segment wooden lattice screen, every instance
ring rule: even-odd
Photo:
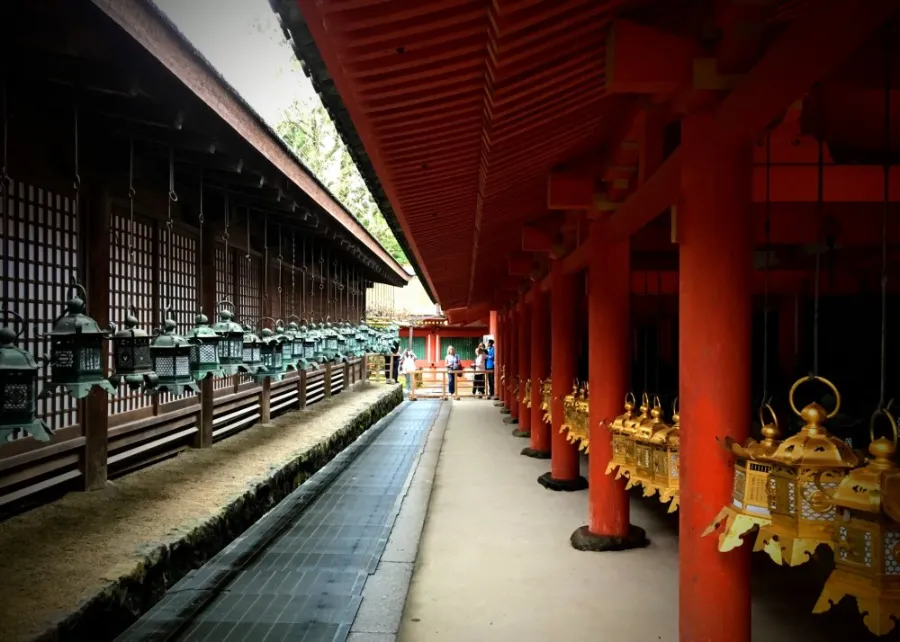
[[[171,305],[173,309],[173,317],[177,324],[177,332],[183,336],[188,333],[194,325],[199,309],[197,276],[199,272],[198,239],[197,233],[174,225],[171,229],[161,222],[158,234],[160,240],[159,257],[160,308]],[[162,405],[179,397],[168,393],[162,393],[158,400]],[[186,392],[183,396],[193,396],[193,392]]]
[[[10,181],[7,191],[8,205],[0,201],[0,281],[3,285],[1,304],[25,318],[26,328],[18,346],[31,351],[37,358],[50,350],[42,336],[50,331],[55,320],[63,312],[63,304],[70,295],[69,285],[76,273],[78,262],[78,231],[71,198],[17,181]],[[76,404],[67,394],[58,391],[48,398],[40,400],[38,406],[39,414],[53,430],[77,424]],[[41,371],[39,388],[43,387],[46,373]]]
[[[225,300],[234,301],[233,272],[233,249],[226,254],[226,249],[224,244],[217,244],[215,254],[216,280],[216,302]],[[235,386],[235,377],[222,377],[214,380],[214,389],[221,390]],[[217,311],[209,311],[214,315]],[[216,319],[211,319],[214,323]]]
[[[155,253],[156,225],[154,221],[136,217],[132,226],[127,208],[113,204],[110,223],[111,260],[110,265],[110,318],[119,328],[123,328],[127,307],[132,304],[137,308],[137,317],[141,323],[140,328],[152,335],[153,328],[158,325],[159,311],[154,292],[156,252]],[[142,390],[132,391],[123,384],[110,400],[110,414],[132,411],[152,405],[153,399]],[[112,354],[110,350],[110,372],[113,368]]]

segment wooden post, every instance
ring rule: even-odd
[[[549,311],[546,294],[541,291],[540,283],[533,283],[532,288],[531,332],[530,341],[531,363],[531,433],[530,447],[523,450],[522,455],[545,459],[551,456],[551,439],[550,426],[543,421],[542,398],[542,381],[549,375],[548,350],[550,341],[549,332]]]
[[[328,400],[331,396],[331,386],[332,364],[330,361],[325,364],[325,369],[323,381],[324,381],[324,398]]]
[[[216,247],[216,238],[215,231],[211,225],[206,225],[202,231],[203,250],[200,259],[202,280],[200,284],[202,312],[207,315],[211,323],[215,323],[217,315],[216,306],[216,265],[215,261]],[[214,377],[207,377],[201,383],[200,403],[201,407],[199,430],[194,441],[194,446],[201,448],[211,447],[213,442],[214,397]]]
[[[263,379],[259,396],[260,400],[260,424],[266,424],[270,423],[271,419],[270,403],[271,399],[271,378],[267,377]]]
[[[368,366],[368,355],[364,355],[361,362],[362,370],[362,374],[361,376],[364,381],[368,381],[369,377]]]
[[[307,405],[306,403],[307,377],[307,371],[304,369],[299,372],[298,381],[298,406],[299,410],[305,410]]]
[[[108,196],[105,191],[89,189],[81,195],[80,240],[83,263],[80,274],[86,277],[85,285],[88,297],[87,313],[94,318],[100,328],[108,328],[110,303],[109,289],[110,277],[110,206]],[[82,473],[85,491],[105,489],[107,478],[109,411],[109,396],[103,389],[94,388],[86,398],[78,404],[85,444],[81,454],[80,469]],[[105,370],[109,355],[109,342],[103,342],[101,362]]]
[[[352,381],[350,372],[351,372],[349,363],[345,362],[342,366],[344,372],[343,385],[345,391],[349,388]]]

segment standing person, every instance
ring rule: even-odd
[[[396,339],[392,342],[391,351],[391,379],[395,382],[399,382],[400,356],[400,341]]]
[[[488,392],[488,398],[492,400],[495,396],[495,375],[494,371],[495,365],[495,354],[494,339],[489,339],[485,361],[485,369],[489,371],[487,374]]]
[[[476,357],[474,367],[475,371],[473,387],[473,394],[476,396],[484,396],[485,392],[485,374],[483,373],[485,360],[485,350],[479,347],[476,352]]]
[[[416,355],[409,349],[404,352],[401,366],[401,370],[405,377],[407,386],[407,392],[411,394],[413,378],[416,368]]]
[[[461,359],[456,354],[453,346],[449,346],[447,352],[445,361],[447,369],[450,372],[448,386],[449,392],[451,396],[455,395],[456,389],[456,376],[454,373],[462,369]]]

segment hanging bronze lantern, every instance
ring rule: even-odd
[[[115,394],[115,389],[109,382],[104,374],[102,342],[111,332],[101,330],[96,322],[85,314],[86,302],[85,289],[78,283],[72,285],[77,294],[66,302],[64,312],[54,323],[53,330],[47,335],[50,340],[50,379],[39,396],[46,399],[56,387],[62,387],[77,400],[86,397],[94,386],[101,388],[111,395]]]
[[[825,488],[820,489],[839,513],[834,523],[835,568],[831,573],[813,610],[816,614],[828,611],[845,597],[853,597],[868,629],[876,635],[885,635],[893,630],[900,615],[900,471],[892,460],[897,452],[898,430],[896,420],[888,410],[882,410],[873,415],[870,425],[871,443],[869,447],[871,458],[866,466],[852,471],[842,480],[835,492]],[[893,439],[874,438],[874,422],[882,414],[890,421]]]
[[[110,382],[116,386],[125,383],[130,389],[135,390],[142,386],[153,387],[156,383],[157,377],[153,369],[153,364],[150,352],[151,338],[147,332],[138,327],[139,323],[135,306],[130,304],[126,310],[125,327],[117,331],[113,324],[112,329],[114,333],[110,339],[113,350],[114,373],[110,378]]]
[[[300,331],[300,335],[302,339],[303,359],[304,359],[308,370],[315,370],[318,366],[318,361],[316,357],[316,352],[317,342],[308,329],[305,321],[301,323]]]
[[[836,511],[822,491],[836,489],[850,469],[858,465],[858,457],[845,442],[829,434],[823,423],[840,410],[840,394],[831,382],[821,377],[814,376],[798,380],[790,390],[789,400],[792,410],[804,420],[805,424],[799,433],[784,440],[767,459],[772,465],[768,478],[767,490],[771,522],[760,527],[753,551],[765,551],[776,563],[794,566],[806,563],[819,545],[833,546],[831,535]],[[810,380],[820,381],[831,389],[835,398],[835,408],[830,414],[818,403],[812,402],[798,412],[794,402],[794,395],[800,384]]]
[[[275,336],[280,342],[282,357],[282,371],[296,370],[296,363],[293,359],[293,349],[294,337],[288,334],[283,320],[278,319],[275,324]]]
[[[201,381],[209,376],[218,377],[223,376],[223,372],[219,362],[220,347],[222,342],[228,340],[211,328],[207,316],[201,312],[195,319],[195,327],[191,329],[186,338],[191,345],[191,349],[189,365],[191,373],[194,379]]]
[[[251,325],[245,324],[243,327],[243,338],[242,342],[243,352],[241,369],[251,374],[256,374],[263,366],[261,354],[262,342],[255,333]]]
[[[219,335],[221,339],[217,346],[219,364],[224,376],[234,375],[241,371],[243,364],[243,340],[244,332],[242,327],[234,321],[234,303],[224,300],[217,304],[218,321],[213,327],[214,332]]]
[[[288,323],[286,334],[290,341],[290,367],[296,370],[305,369],[307,364],[304,358],[304,338],[300,331],[300,327],[298,323],[299,317],[292,315],[291,319],[297,319],[297,321],[292,320]]]
[[[521,402],[525,404],[526,408],[531,408],[531,382],[530,378],[526,379],[524,388],[521,399]]]
[[[669,428],[662,418],[662,410],[659,397],[654,398],[649,420],[640,423],[631,438],[634,443],[634,467],[626,488],[630,488],[636,485],[641,485],[644,489],[644,497],[652,497],[657,491],[654,481],[654,463],[655,465],[653,438],[656,434]]]
[[[190,359],[192,344],[176,333],[177,325],[175,320],[171,318],[172,306],[168,305],[164,312],[165,319],[163,325],[151,346],[151,353],[154,367],[158,380],[153,392],[168,392],[179,396],[186,390],[200,392],[192,377],[190,367]]]
[[[642,425],[655,423],[653,419],[649,416],[650,406],[649,398],[647,393],[643,393],[641,406],[639,408],[639,415],[624,425],[621,431],[621,435],[624,440],[624,460],[619,466],[617,470],[616,479],[623,477],[629,478],[625,488],[631,489],[635,482],[631,480],[634,476],[637,462],[636,443],[635,436]]]
[[[619,468],[626,463],[626,454],[628,446],[628,441],[625,435],[625,430],[634,422],[633,412],[636,402],[634,394],[630,392],[626,394],[624,405],[625,412],[614,419],[614,420],[607,425],[611,433],[612,447],[612,456],[607,466],[606,474],[610,474],[616,471],[616,479],[621,478],[621,473],[617,472]]]
[[[541,383],[542,399],[541,408],[544,412],[543,421],[548,424],[552,423],[550,408],[550,406],[552,395],[552,381],[550,375]]]
[[[670,503],[668,513],[674,513],[679,508],[680,444],[680,419],[676,398],[673,407],[672,425],[667,425],[654,433],[651,439],[651,443],[653,450],[653,475],[652,484],[659,495],[659,501],[664,504]]]
[[[258,383],[267,378],[280,381],[284,372],[283,365],[283,345],[271,329],[265,328],[261,331],[260,342],[260,353],[261,365],[256,373]]]
[[[560,433],[564,434],[568,442],[573,443],[577,441],[576,437],[572,434],[569,423],[574,421],[574,411],[575,399],[578,393],[578,381],[574,380],[572,391],[563,398],[563,419],[559,431]],[[517,399],[514,394],[513,399]]]
[[[37,416],[38,365],[31,353],[16,346],[16,341],[24,331],[25,323],[21,316],[10,310],[2,310],[3,313],[13,316],[18,320],[20,328],[18,332],[9,327],[0,327],[0,442],[9,441],[14,433],[21,430],[42,442],[49,441],[53,433],[43,420]]]
[[[780,432],[777,417],[769,404],[764,405],[771,418],[771,423],[766,423],[763,414],[763,408],[759,409],[763,440],[759,442],[751,438],[742,446],[730,438],[726,438],[726,446],[736,457],[732,502],[722,508],[711,525],[705,530],[702,536],[706,536],[717,530],[724,521],[725,527],[719,537],[718,550],[724,553],[742,545],[744,535],[761,526],[768,525],[771,521],[769,507],[768,480],[772,464],[768,458],[778,449]]]

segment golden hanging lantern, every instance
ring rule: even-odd
[[[726,526],[719,537],[718,548],[721,552],[730,551],[742,544],[744,535],[756,528],[767,525],[771,522],[769,507],[768,480],[772,464],[768,459],[778,449],[780,432],[776,414],[768,403],[759,409],[763,440],[759,442],[751,438],[742,446],[729,437],[726,438],[726,447],[736,455],[732,503],[724,506],[702,536],[706,536],[717,530],[724,520]],[[763,412],[764,408],[769,412],[772,422],[766,424]]]
[[[575,399],[578,393],[578,382],[576,380],[570,393],[563,398],[563,419],[562,424],[559,430],[562,433],[567,433],[566,437],[568,441],[573,442],[575,441],[570,432],[570,423],[573,419]]]
[[[565,427],[568,431],[566,437],[569,442],[577,444],[580,449],[587,451],[589,442],[587,410],[588,406],[587,397],[587,388],[585,384],[578,386],[576,381],[576,385],[571,394],[565,398]]]
[[[525,404],[526,408],[531,408],[531,381],[529,377],[525,383],[525,388],[522,395],[521,402]]]
[[[807,562],[819,545],[833,546],[831,535],[836,511],[824,491],[834,491],[845,477],[848,470],[858,465],[858,457],[845,442],[829,434],[822,422],[832,417],[840,410],[840,394],[831,382],[816,375],[797,380],[790,390],[789,399],[792,410],[804,420],[805,424],[799,433],[783,441],[767,459],[772,465],[768,478],[767,492],[771,522],[761,526],[754,547],[754,551],[765,551],[776,563],[794,566]],[[794,402],[794,395],[800,384],[810,380],[820,381],[831,389],[835,397],[835,407],[830,414],[818,403],[812,402],[798,412]]]
[[[641,421],[631,438],[634,443],[634,469],[625,489],[629,489],[636,485],[642,485],[644,489],[644,497],[652,497],[656,492],[656,488],[653,483],[654,473],[654,463],[652,439],[656,432],[667,429],[668,425],[663,422],[662,411],[659,398],[655,396],[649,419]]]
[[[627,429],[634,420],[633,412],[636,402],[635,396],[630,392],[625,395],[624,406],[625,412],[617,417],[607,425],[611,433],[612,447],[612,455],[606,470],[606,474],[617,473],[616,478],[618,479],[622,474],[617,472],[619,468],[626,463],[626,453],[628,446],[628,441],[625,435]]]
[[[588,384],[584,383],[575,402],[575,407],[576,421],[579,428],[580,440],[580,447],[585,453],[589,453],[590,436],[589,407],[589,391]]]
[[[868,450],[872,457],[866,466],[849,472],[833,493],[826,488],[821,489],[838,512],[833,531],[835,542],[835,568],[830,575],[814,608],[813,613],[824,613],[846,597],[854,597],[868,629],[876,635],[884,635],[892,631],[900,614],[900,512],[900,472],[892,460],[897,451],[898,431],[896,420],[888,410],[880,410],[873,415],[870,425],[871,443]],[[874,423],[881,414],[889,420],[892,430],[892,439],[874,438]]]
[[[679,508],[680,438],[680,419],[676,399],[673,408],[672,424],[654,432],[651,440],[653,460],[653,475],[652,484],[659,493],[659,502],[664,503],[670,503],[668,513],[674,512]]]
[[[550,406],[552,394],[552,381],[550,376],[543,380],[541,388],[542,398],[541,408],[544,412],[543,421],[548,424],[552,424],[552,420],[550,412]]]
[[[630,480],[634,477],[637,461],[636,456],[636,438],[635,436],[642,425],[650,423],[655,421],[649,415],[650,405],[647,393],[642,393],[642,400],[638,416],[633,418],[629,423],[626,423],[621,433],[624,438],[625,451],[624,462],[620,464],[616,476],[617,479],[623,476],[627,477],[629,482],[625,488],[630,488],[635,484]]]

